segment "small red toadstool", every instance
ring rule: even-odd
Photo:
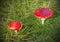
[[[34,15],[35,16],[38,18],[41,18],[42,22],[42,24],[44,24],[44,20],[47,18],[51,17],[53,14],[54,13],[52,9],[48,8],[39,8],[35,10]]]
[[[11,23],[10,21],[8,25],[9,29],[16,31],[14,32],[17,33],[17,29],[18,30],[22,28],[22,23],[19,21],[11,21]]]

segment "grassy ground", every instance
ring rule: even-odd
[[[59,37],[60,33],[59,35],[60,29],[59,31],[60,27],[60,20],[59,22],[60,18],[60,14],[59,16],[60,13],[59,10],[60,12],[59,0],[50,0],[50,4],[47,3],[49,3],[48,0],[1,0],[0,3],[0,41],[3,42],[59,42],[60,36]],[[54,13],[53,17],[52,17],[48,19],[46,19],[45,24],[42,25],[41,22],[42,21],[34,16],[34,11],[35,9],[40,7],[44,7],[48,6],[49,4],[49,6],[54,12]],[[8,23],[13,20],[18,20],[22,22],[23,24],[23,26],[21,30],[19,30],[17,35],[15,35],[14,31],[8,29]]]

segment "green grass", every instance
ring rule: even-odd
[[[59,8],[60,9],[57,1],[51,0],[50,1],[50,2],[49,6],[48,5],[49,1],[48,3],[48,0],[1,0],[0,3],[1,1],[0,6],[0,14],[1,12],[0,18],[1,22],[0,23],[0,41],[2,42],[6,42],[4,41],[9,42],[59,42],[60,36],[59,35],[60,23],[59,19],[60,21],[60,15],[58,14],[60,14],[59,10],[60,12]],[[39,7],[50,7],[54,12],[54,15],[50,18],[45,20],[45,24],[42,25],[41,22],[41,20],[35,17],[34,14],[35,9],[39,8]],[[21,30],[19,30],[17,35],[15,35],[14,31],[8,29],[8,23],[13,20],[18,20],[22,22],[23,24],[23,26]]]

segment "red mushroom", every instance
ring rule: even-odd
[[[44,24],[44,20],[47,18],[51,17],[53,14],[54,13],[52,9],[48,8],[39,8],[35,10],[34,15],[35,16],[38,18],[41,18],[42,22],[42,24]]]
[[[10,21],[8,25],[9,29],[14,30],[17,34],[17,30],[18,30],[22,28],[22,23],[19,21],[11,21],[11,23]]]

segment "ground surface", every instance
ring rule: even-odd
[[[59,0],[50,0],[50,5],[49,3],[48,5],[49,2],[46,0],[0,0],[0,41],[2,42],[6,42],[4,41],[9,42],[60,42],[59,39],[60,41],[60,9]],[[54,12],[54,14],[51,18],[47,19],[46,18],[45,24],[42,25],[41,22],[42,21],[34,16],[34,11],[37,7],[38,9],[40,7],[47,7],[51,8]],[[18,20],[22,22],[23,24],[23,26],[21,30],[19,30],[17,35],[15,35],[14,31],[8,29],[8,23],[13,20]]]

